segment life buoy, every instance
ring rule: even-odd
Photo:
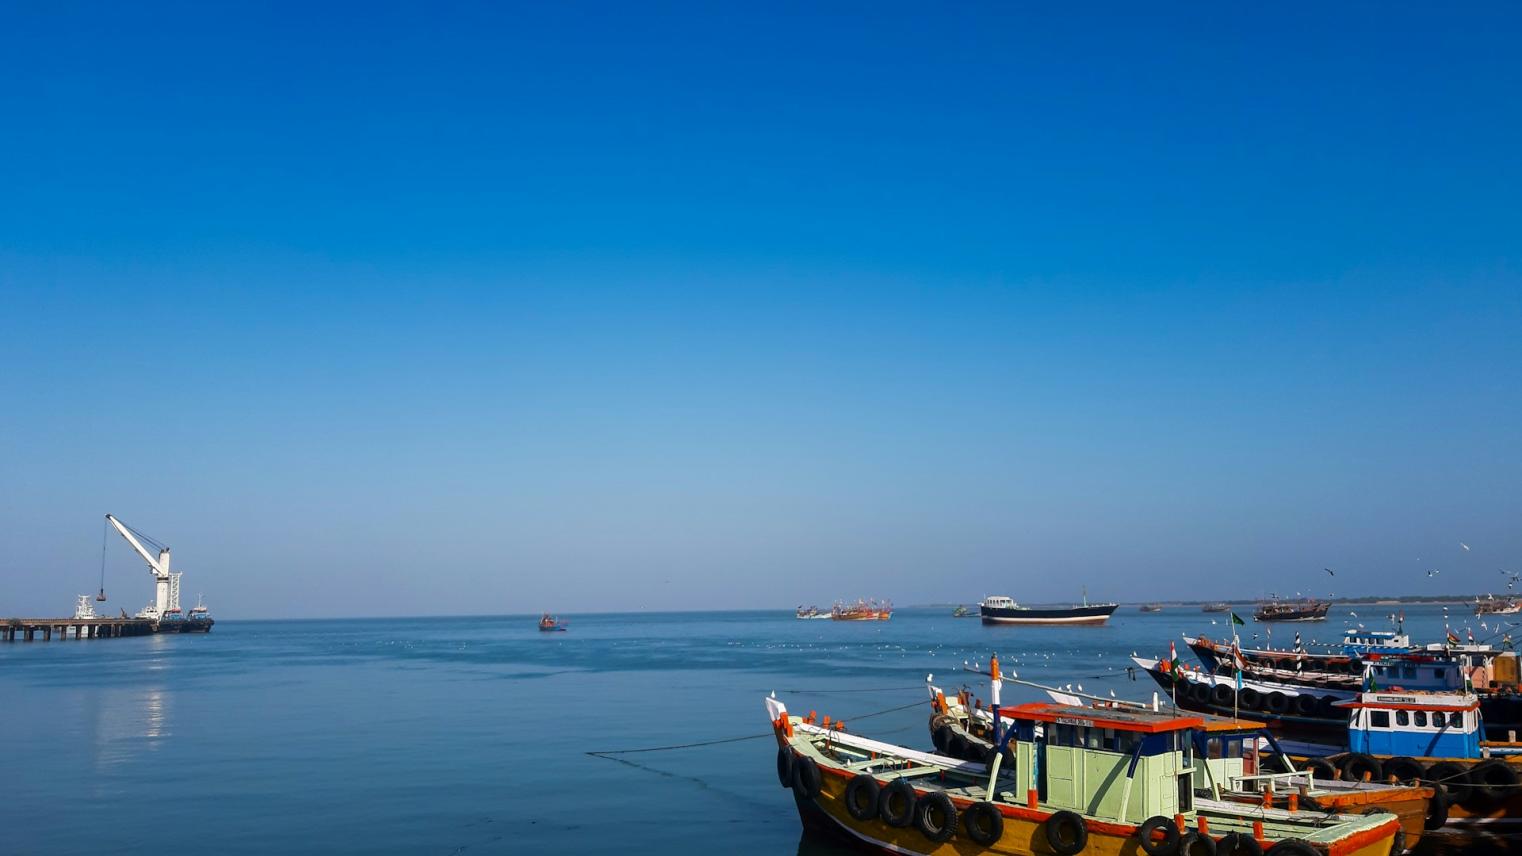
[[[1290,704],[1289,697],[1282,692],[1272,691],[1267,694],[1263,702],[1266,709],[1271,712],[1277,714],[1285,713],[1289,708]]]
[[[1430,765],[1423,777],[1423,782],[1443,792],[1445,799],[1450,806],[1463,800],[1469,796],[1469,771],[1463,766],[1454,762],[1445,761]]]
[[[963,827],[968,837],[978,844],[987,847],[997,843],[1002,836],[1003,828],[1002,814],[996,806],[989,802],[976,802],[963,811]]]
[[[1272,846],[1267,852],[1267,856],[1318,856],[1318,851],[1305,840],[1291,838],[1281,840]]]
[[[1215,840],[1207,835],[1202,835],[1197,831],[1190,831],[1181,836],[1177,850],[1177,856],[1217,856],[1217,849]]]
[[[878,804],[881,788],[875,778],[870,775],[863,773],[857,775],[848,783],[844,793],[844,800],[848,813],[857,821],[869,821],[878,816]]]
[[[1412,758],[1403,756],[1399,756],[1383,761],[1383,772],[1386,777],[1392,777],[1399,783],[1407,783],[1421,780],[1424,770],[1423,766]]]
[[[1428,809],[1424,822],[1424,829],[1429,831],[1439,829],[1445,825],[1448,819],[1449,811],[1449,800],[1446,791],[1440,787],[1433,787],[1433,796],[1429,802]]]
[[[1210,691],[1210,701],[1215,705],[1219,707],[1230,707],[1233,696],[1233,692],[1230,686],[1223,684],[1215,684]]]
[[[1238,700],[1240,707],[1251,710],[1259,707],[1262,701],[1262,696],[1258,691],[1250,687],[1245,687],[1238,692]]]
[[[796,793],[809,798],[818,796],[822,788],[822,778],[818,765],[813,759],[806,756],[798,756],[793,768],[793,784]]]
[[[935,791],[920,798],[915,805],[914,823],[919,832],[929,841],[937,843],[943,842],[951,838],[956,829],[958,812],[950,797],[942,791]]]
[[[878,806],[879,817],[890,826],[901,828],[906,827],[912,822],[915,813],[916,795],[912,785],[904,779],[897,779],[880,791]]]
[[[1339,760],[1338,766],[1341,770],[1345,779],[1354,782],[1364,781],[1364,777],[1367,773],[1370,781],[1379,781],[1382,776],[1382,766],[1379,760],[1370,755],[1363,753],[1350,753]]]
[[[794,756],[790,749],[783,747],[778,750],[776,762],[777,774],[780,783],[783,788],[789,788],[792,784],[794,761]]]
[[[1503,800],[1510,791],[1518,785],[1518,776],[1505,761],[1493,760],[1476,766],[1468,772],[1474,804],[1487,805]]]
[[[1086,847],[1088,835],[1086,824],[1081,816],[1071,811],[1061,810],[1051,815],[1044,824],[1045,837],[1050,848],[1060,856],[1071,856],[1080,852]]]
[[[1172,819],[1160,816],[1153,816],[1142,823],[1138,829],[1138,836],[1141,849],[1149,856],[1172,856],[1176,853],[1181,833]],[[1162,833],[1162,839],[1157,838],[1158,833]]]
[[[1250,833],[1242,832],[1232,832],[1222,837],[1216,844],[1216,856],[1262,856],[1263,852],[1261,845]]]

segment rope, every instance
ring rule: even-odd
[[[775,733],[769,730],[767,732],[673,745],[627,749],[588,751],[584,753],[589,756],[611,758],[610,756],[675,750],[704,747],[772,737]],[[909,704],[839,720],[853,722],[926,705],[923,700]]]

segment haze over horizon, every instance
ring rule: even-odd
[[[1506,591],[1499,568],[1522,571],[1522,66],[1520,8],[1157,9],[1115,5],[1088,15],[995,7],[733,8],[677,3],[652,6],[17,6],[0,32],[0,164],[7,203],[0,207],[0,538],[0,615],[64,614],[99,582],[105,512],[170,544],[190,603],[202,591],[217,618],[775,607],[875,595],[906,605],[1005,594],[1027,601],[1206,599],[1278,594],[1409,595]],[[141,609],[152,593],[144,566],[113,533],[106,544],[108,611]]]

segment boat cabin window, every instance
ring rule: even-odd
[[[1450,727],[1459,728],[1463,727],[1463,723],[1464,717],[1462,712],[1455,711],[1449,714],[1449,723]]]
[[[1433,677],[1440,680],[1444,678],[1444,669],[1438,668],[1433,670]]]
[[[1397,727],[1402,727],[1409,726],[1410,723],[1408,710],[1399,710],[1395,712],[1395,719]]]
[[[1427,711],[1415,711],[1413,714],[1413,721],[1415,726],[1423,728],[1427,727]]]
[[[1389,728],[1390,724],[1390,717],[1388,711],[1378,710],[1369,711],[1370,717],[1370,727],[1377,728]]]

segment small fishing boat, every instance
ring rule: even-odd
[[[1460,828],[1522,827],[1522,744],[1511,731],[1507,740],[1488,740],[1478,697],[1472,692],[1368,691],[1338,706],[1349,712],[1344,743],[1335,745],[1282,741],[1282,751],[1293,761],[1324,776],[1338,775],[1354,781],[1385,780],[1420,782],[1437,788],[1447,807],[1448,825]]]
[[[1155,613],[1163,611],[1164,608],[1162,604],[1158,603],[1148,603],[1140,606],[1138,611],[1145,613]]]
[[[829,617],[837,621],[885,621],[890,619],[892,614],[891,602],[866,599],[853,604],[837,603],[832,609]]]
[[[962,618],[977,617],[977,614],[964,605],[958,605],[954,610],[951,617],[958,618]]]
[[[984,624],[1009,624],[1038,625],[1055,624],[1096,626],[1105,624],[1118,606],[1114,603],[1089,605],[1085,599],[1082,605],[1062,607],[1026,607],[1005,596],[989,596],[980,603],[980,615]]]
[[[1224,602],[1215,602],[1202,605],[1201,611],[1207,613],[1216,613],[1227,612],[1231,610],[1231,604]]]
[[[1260,622],[1309,622],[1326,620],[1331,605],[1330,601],[1320,601],[1310,598],[1299,601],[1273,599],[1258,605],[1254,614],[1254,620]]]
[[[1522,598],[1512,597],[1497,598],[1493,595],[1488,595],[1484,598],[1477,598],[1474,604],[1474,614],[1478,616],[1515,614],[1522,613]]]
[[[831,612],[821,610],[816,606],[811,606],[807,607],[799,606],[795,613],[795,618],[801,620],[814,620],[823,619],[827,620],[831,618]]]
[[[1269,806],[1291,811],[1303,809],[1334,814],[1363,814],[1381,810],[1396,815],[1402,823],[1401,845],[1413,848],[1426,831],[1442,827],[1447,818],[1447,803],[1430,786],[1342,780],[1339,775],[1292,765],[1282,769],[1260,763],[1264,757],[1260,746],[1274,750],[1268,761],[1277,761],[1282,750],[1273,735],[1258,724],[1203,714],[1203,725],[1192,732],[1194,785],[1200,811],[1215,826],[1217,814],[1237,815],[1243,806]],[[990,763],[991,712],[979,703],[975,708],[966,691],[950,697],[931,684],[932,712],[930,723],[932,740],[939,752],[968,760]],[[1099,712],[1151,710],[1145,703],[1101,697],[1015,678],[1013,682],[1042,690],[1060,705],[1083,706]]]
[[[1388,856],[1401,831],[1399,818],[1386,814],[1350,816],[1259,806],[1201,814],[1192,781],[1192,734],[1202,720],[1158,711],[1101,711],[1061,704],[1031,703],[1000,711],[997,662],[992,666],[994,749],[989,764],[953,759],[847,733],[840,722],[791,715],[783,702],[773,697],[764,700],[778,746],[776,765],[779,782],[790,791],[805,827],[875,851],[898,854],[979,854],[1132,856],[1137,853],[1260,852],[1267,848],[1275,856]]]
[[[543,613],[539,622],[538,627],[541,632],[563,632],[567,630],[567,624],[556,617],[548,613]]]
[[[183,632],[209,632],[215,622],[210,615],[207,607],[205,606],[203,596],[199,595],[197,602],[187,615]]]

